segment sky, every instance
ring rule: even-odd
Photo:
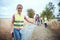
[[[28,16],[27,15],[27,9],[31,9],[30,8],[34,10],[36,14],[41,14],[42,12],[45,8],[48,3],[51,2],[55,5],[56,8],[55,9],[54,15],[56,16],[58,13],[58,5],[57,5],[60,0],[0,0],[0,18],[11,18],[14,13],[15,13],[17,4],[22,4],[23,6],[23,11],[24,15]]]

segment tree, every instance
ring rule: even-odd
[[[43,17],[43,20],[45,16],[46,16],[48,20],[54,18],[55,17],[50,9],[47,8],[42,12],[41,17]]]
[[[29,9],[27,10],[28,14],[28,17],[33,18],[35,14],[33,9]]]
[[[49,1],[49,6],[48,4],[43,12],[42,11],[41,18],[42,16],[44,20],[45,15],[46,16],[48,20],[56,17],[55,16],[54,14],[53,16],[53,11],[51,10],[54,10],[54,6],[51,5],[54,5],[50,2]]]
[[[60,1],[58,4],[59,8],[60,6]]]
[[[59,12],[57,16],[59,17],[60,15],[60,2],[58,3],[59,9],[58,10]]]
[[[51,2],[49,2],[46,7],[49,8],[53,13],[55,8],[55,7],[53,3]]]

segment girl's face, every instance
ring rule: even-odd
[[[19,5],[18,7],[17,5],[17,10],[18,12],[22,12],[22,9],[23,7]]]

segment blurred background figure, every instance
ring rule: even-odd
[[[45,29],[47,26],[47,17],[45,16],[44,21]]]
[[[35,23],[37,25],[41,24],[40,23],[40,18],[38,14],[37,13],[34,17]]]
[[[41,16],[40,18],[40,24],[44,23],[43,22],[43,18]]]

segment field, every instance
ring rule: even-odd
[[[56,40],[59,40],[60,40],[59,38],[60,36],[60,23],[59,22],[55,20],[52,20],[48,22],[48,28],[47,29],[43,27],[45,26],[42,24],[40,26],[36,26],[36,27],[32,33],[32,36],[30,40],[55,40],[54,38],[56,38]],[[10,32],[11,28],[11,19],[9,18],[0,18],[0,40],[12,40],[12,36]],[[31,18],[27,19],[33,22],[35,21]],[[25,21],[24,24],[25,25],[27,25],[29,23]]]

